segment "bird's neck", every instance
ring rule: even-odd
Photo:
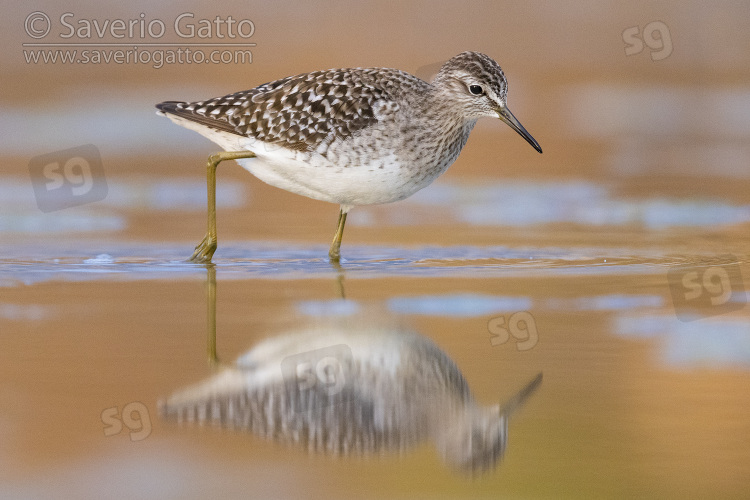
[[[452,94],[446,86],[450,84],[444,82],[431,85],[428,89],[415,104],[421,116],[430,124],[430,128],[434,128],[438,126],[445,131],[450,131],[451,135],[457,134],[463,135],[464,130],[467,136],[477,122],[476,118],[467,117],[463,110],[463,106],[452,98]]]

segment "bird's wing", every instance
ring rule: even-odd
[[[366,69],[357,68],[320,71],[290,77],[264,84],[253,89],[203,101],[193,102],[166,101],[156,106],[160,111],[176,115],[213,129],[256,139],[266,143],[303,151],[315,151],[320,144],[336,137],[346,138],[378,122],[385,112],[392,113],[398,110],[398,94],[404,87],[426,85],[422,80],[399,70],[378,68]]]

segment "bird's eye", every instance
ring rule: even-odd
[[[469,87],[469,91],[474,95],[480,95],[484,93],[483,88],[479,85],[470,85]]]

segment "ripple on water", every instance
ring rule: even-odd
[[[334,276],[343,271],[347,278],[377,278],[399,276],[484,278],[496,276],[519,276],[660,274],[675,266],[724,262],[732,256],[708,255],[665,255],[658,251],[643,251],[624,248],[595,248],[531,247],[523,248],[459,246],[402,248],[392,247],[349,246],[340,270],[329,263],[324,246],[291,247],[287,244],[242,243],[224,245],[214,263],[221,279],[308,279]],[[169,245],[104,243],[84,245],[92,251],[84,255],[74,246],[60,246],[54,249],[14,246],[4,251],[4,255],[21,255],[0,260],[0,286],[10,286],[55,280],[82,281],[106,279],[132,280],[204,278],[205,266],[184,261],[191,245]],[[741,265],[748,260],[740,258]]]

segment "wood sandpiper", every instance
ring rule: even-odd
[[[178,124],[200,133],[225,150],[209,157],[207,168],[208,200],[208,231],[189,260],[196,262],[210,262],[217,246],[215,199],[215,173],[219,162],[233,159],[262,181],[294,193],[340,205],[338,226],[328,254],[332,262],[339,262],[341,241],[347,214],[353,206],[389,203],[405,199],[430,184],[456,160],[477,120],[483,117],[499,118],[517,132],[541,154],[542,148],[507,108],[507,81],[499,65],[492,58],[477,52],[464,52],[446,61],[431,84],[401,70],[382,68],[333,69],[292,76],[261,85],[256,88],[198,102],[167,101],[157,105],[159,112]]]

